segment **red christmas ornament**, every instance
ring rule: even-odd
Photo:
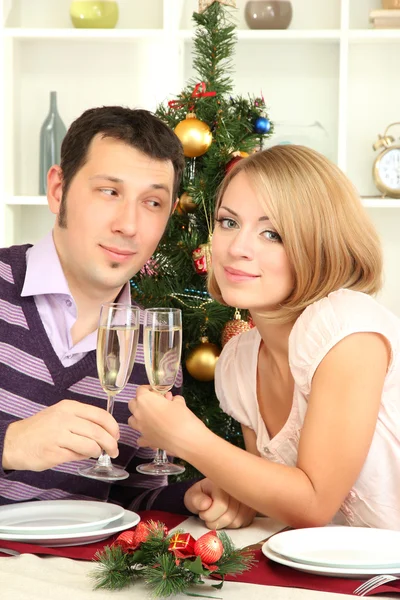
[[[136,549],[135,532],[131,530],[123,531],[114,542],[113,545],[116,546],[120,546],[125,553],[132,552]]]
[[[224,327],[222,331],[221,338],[221,343],[222,347],[233,337],[243,332],[250,330],[254,325],[249,322],[242,319],[239,309],[236,309],[234,319],[227,322]]]
[[[192,253],[192,257],[194,262],[194,266],[197,274],[207,274],[208,271],[211,265],[211,242],[206,243],[201,245],[196,249]]]
[[[217,535],[215,530],[214,530],[205,534],[198,539],[195,544],[194,549],[196,556],[200,556],[201,560],[206,566],[211,565],[216,562],[220,559],[222,555],[224,550],[223,545],[221,541]]]
[[[159,523],[152,521],[148,521],[146,522],[140,522],[136,527],[134,531],[131,530],[125,531],[118,536],[113,545],[117,545],[121,546],[124,552],[134,552],[142,543],[146,541],[150,534],[162,530],[164,535],[167,535],[168,531],[166,527]]]
[[[136,544],[137,548],[141,543],[146,541],[150,533],[150,530],[148,524],[144,522],[140,522],[137,526],[135,530],[135,536],[134,540]]]
[[[171,537],[169,546],[168,550],[174,553],[175,557],[180,558],[184,558],[195,555],[194,552],[195,541],[193,537],[188,533],[183,534],[181,533],[176,533]]]

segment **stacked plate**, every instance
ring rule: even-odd
[[[49,547],[62,546],[80,545],[105,539],[111,535],[134,526],[141,520],[136,513],[126,510],[119,506],[102,502],[74,500],[55,500],[53,501],[42,501],[26,502],[0,507],[0,540],[9,540],[44,545]]]
[[[341,577],[360,578],[378,574],[400,574],[400,531],[351,527],[329,526],[317,528],[291,530],[276,534],[265,543],[262,548],[263,553],[270,559],[281,564],[306,572]]]

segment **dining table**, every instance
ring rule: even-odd
[[[136,582],[121,590],[94,589],[94,582],[92,575],[97,567],[95,554],[114,542],[119,535],[115,534],[108,539],[83,545],[49,547],[26,543],[2,540],[0,534],[0,600],[114,600],[131,600],[135,598],[150,598],[151,594],[143,581]],[[255,519],[251,526],[241,529],[227,531],[236,547],[249,547],[254,551],[255,565],[240,575],[227,577],[221,590],[205,584],[189,590],[193,593],[217,599],[233,600],[345,600],[346,596],[356,598],[352,593],[364,580],[312,574],[277,563],[264,556],[261,549],[263,542],[284,528],[283,524],[265,517]],[[199,518],[157,511],[143,511],[139,514],[142,521],[152,520],[164,522],[170,533],[178,529],[191,534],[197,539],[208,530]],[[374,591],[374,599],[400,598],[400,586],[395,583]],[[170,598],[183,600],[187,596],[180,594]],[[14,556],[5,553],[14,552]]]

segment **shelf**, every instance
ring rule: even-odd
[[[400,199],[387,198],[377,197],[363,197],[362,200],[364,207],[371,208],[400,208]]]
[[[300,29],[274,30],[244,30],[237,30],[237,37],[239,41],[259,41],[272,42],[276,41],[287,42],[330,42],[348,38],[350,43],[360,43],[400,41],[400,29],[362,30],[304,30]],[[4,38],[23,40],[27,39],[88,40],[95,39],[128,41],[134,39],[160,39],[171,37],[171,32],[163,29],[85,29],[63,28],[5,28],[3,32]],[[193,39],[193,29],[176,31],[176,38],[187,41]]]
[[[5,204],[9,206],[22,206],[26,205],[33,206],[38,206],[47,205],[47,200],[46,196],[12,196],[7,198]]]
[[[7,198],[6,205],[11,206],[40,206],[47,205],[47,200],[46,196],[13,196]],[[400,199],[384,198],[378,196],[376,197],[363,197],[362,202],[365,207],[372,208],[400,208]]]
[[[384,43],[392,41],[400,41],[400,29],[384,30],[355,30],[346,32],[338,30],[292,30],[237,30],[237,37],[239,41],[270,42],[317,42],[322,43],[326,42],[339,41],[348,37],[349,43],[353,44],[360,43]],[[36,28],[29,29],[25,28],[11,28],[2,30],[4,37],[19,40],[82,40],[86,41],[93,40],[124,41],[143,39],[162,39],[171,37],[171,32],[161,29],[84,29],[62,28],[55,29],[47,28],[40,29]],[[177,39],[188,41],[193,40],[193,30],[179,30],[176,34]]]
[[[278,40],[283,41],[325,41],[338,40],[340,37],[340,30],[301,30],[290,29],[286,30],[238,30],[238,40],[257,40],[274,41]]]
[[[369,42],[384,43],[390,41],[400,41],[400,29],[370,29],[365,30],[359,29],[361,30],[350,30],[348,33],[348,38],[350,43],[371,43]]]
[[[30,29],[24,28],[11,28],[3,30],[4,37],[21,40],[30,39],[47,39],[68,40],[72,39],[83,40],[99,39],[112,41],[117,40],[125,41],[133,39],[147,39],[152,38],[161,39],[171,35],[162,29],[84,29],[62,28],[55,29],[47,28],[40,29],[34,28]]]
[[[260,41],[271,42],[278,41],[289,42],[293,41],[296,42],[300,41],[313,42],[325,42],[338,41],[341,35],[340,30],[304,30],[300,29],[274,30],[239,30],[237,32],[237,37],[239,41]],[[187,30],[180,30],[178,33],[179,38],[190,41],[193,37],[193,31],[189,29]]]
[[[4,37],[16,39],[69,39],[88,40],[92,39],[121,40],[158,38],[171,37],[171,32],[161,29],[102,29],[44,28],[40,29],[36,28],[7,28],[3,30]],[[238,40],[255,41],[308,41],[327,42],[339,40],[341,35],[340,30],[292,30],[237,30]],[[193,30],[179,30],[176,35],[178,39],[187,40],[193,40]]]

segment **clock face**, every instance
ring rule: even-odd
[[[380,158],[377,168],[379,176],[383,185],[392,190],[400,190],[400,148],[393,148],[385,152]]]

